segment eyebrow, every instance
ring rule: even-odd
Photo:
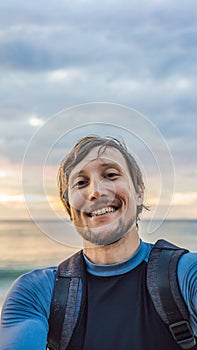
[[[109,161],[111,162],[106,162],[99,165],[103,168],[108,168],[113,167],[111,168],[116,168],[120,171],[121,171],[121,167],[115,162],[113,162]],[[78,177],[83,176],[85,173],[83,169],[73,174],[69,177],[69,182],[74,180]]]

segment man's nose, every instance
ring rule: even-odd
[[[92,201],[92,200],[96,200],[100,198],[104,192],[103,183],[101,179],[97,178],[94,177],[91,181],[89,185],[88,192],[88,199]]]

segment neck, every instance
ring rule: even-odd
[[[140,244],[140,239],[138,233],[137,227],[135,225],[127,234],[118,241],[112,244],[105,246],[96,246],[86,241],[84,241],[84,252],[87,257],[92,263],[99,264],[112,264],[116,263],[121,262],[130,258],[135,252],[138,248]]]

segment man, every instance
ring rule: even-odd
[[[60,197],[78,232],[83,237],[83,260],[86,267],[86,294],[84,308],[78,321],[74,336],[67,349],[88,350],[146,350],[153,350],[157,349],[166,350],[180,349],[173,339],[168,329],[157,313],[147,290],[146,280],[147,264],[152,245],[141,241],[138,234],[138,219],[143,207],[144,185],[141,172],[135,160],[128,152],[125,146],[115,139],[95,137],[87,137],[79,141],[63,161],[59,170],[59,185]],[[29,273],[21,277],[16,281],[8,295],[3,309],[1,331],[0,350],[44,350],[47,344],[48,322],[52,297],[54,288],[56,268],[46,268]],[[197,333],[197,279],[196,274],[197,266],[196,259],[197,255],[193,253],[186,253],[179,260],[177,272],[179,287],[188,308],[190,316],[190,323],[195,333]]]

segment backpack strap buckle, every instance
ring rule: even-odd
[[[169,328],[172,335],[174,339],[177,343],[183,349],[189,349],[193,347],[196,343],[196,341],[192,330],[188,321],[184,320],[184,321],[175,322],[175,323],[169,325]]]

